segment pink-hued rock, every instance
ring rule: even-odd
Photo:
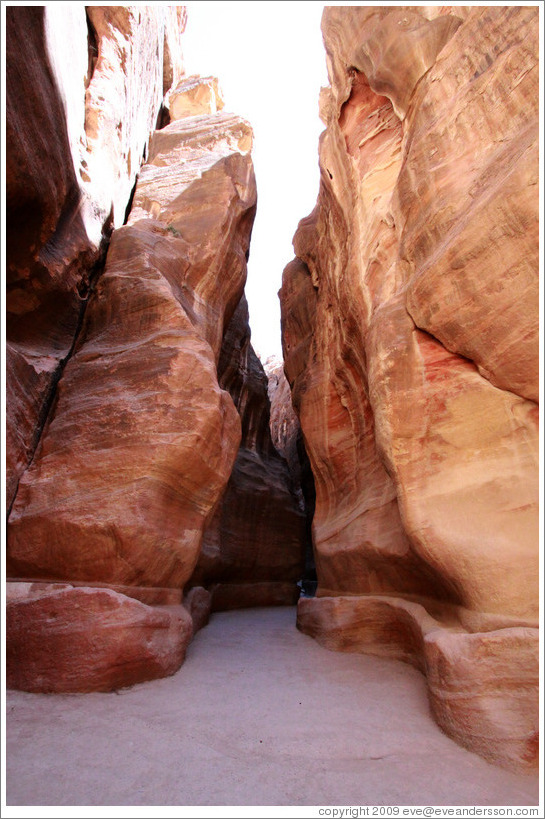
[[[293,406],[290,386],[284,374],[283,362],[271,356],[265,363],[264,367],[268,380],[268,393],[271,406],[270,413],[270,428],[272,441],[276,449],[288,463],[291,473],[300,485],[300,461],[298,449],[298,443],[301,434],[299,420]]]
[[[212,597],[210,592],[202,586],[194,586],[184,597],[183,604],[191,616],[193,625],[193,635],[199,630],[208,624],[210,615]]]
[[[124,224],[126,207],[150,141],[164,96],[183,74],[182,39],[187,16],[183,6],[89,6],[86,11],[91,38],[96,49],[96,60],[91,52],[89,76],[86,85],[84,134],[78,146],[80,155],[77,168],[84,197],[83,209],[89,234],[99,212],[108,213],[112,207],[114,228]]]
[[[422,7],[407,9],[362,6],[326,8],[322,23],[331,87],[321,93],[320,108],[327,128],[320,140],[321,186],[315,211],[300,223],[294,242],[297,259],[286,267],[281,295],[285,366],[315,479],[316,507],[313,528],[320,596],[342,598],[348,613],[362,595],[422,599],[428,612],[456,608],[463,622],[481,614],[497,617],[495,640],[484,641],[499,670],[509,667],[509,686],[500,689],[489,716],[479,707],[469,722],[459,709],[437,718],[452,736],[503,764],[532,765],[531,752],[504,730],[501,702],[512,709],[511,694],[526,707],[536,693],[532,675],[517,676],[510,625],[514,618],[525,628],[535,628],[538,616],[538,151],[538,18],[534,7]],[[444,651],[452,680],[463,672],[454,647],[446,640]],[[430,680],[441,664],[438,651],[422,667]],[[524,649],[526,657],[536,650],[534,630]],[[468,690],[478,695],[478,665]],[[485,745],[478,736],[480,719],[487,724]],[[392,638],[387,626],[373,644]],[[397,643],[414,639],[406,629]],[[319,628],[330,629],[325,615]],[[476,630],[470,646],[479,644]]]
[[[199,116],[205,114],[214,114],[223,109],[224,104],[217,78],[213,77],[203,77],[196,75],[183,77],[176,86],[170,90],[166,97],[166,103],[171,121],[178,120],[190,116]]]
[[[6,13],[6,199],[8,244],[6,250],[6,497],[8,509],[17,489],[17,482],[32,457],[48,407],[48,399],[58,375],[60,364],[70,350],[79,318],[80,290],[85,291],[88,274],[98,255],[98,249],[88,238],[79,209],[79,186],[71,161],[64,106],[47,61],[45,39],[44,7],[11,7]]]
[[[26,589],[17,589],[12,597],[8,596],[6,611],[6,627],[8,636],[6,656],[6,687],[34,692],[61,693],[108,691],[173,674],[182,664],[193,630],[191,617],[183,606],[152,607],[108,589],[50,585],[34,591],[29,583]]]
[[[203,117],[197,127],[209,139],[206,148],[194,142],[195,117],[186,128],[175,122],[151,141],[150,162],[139,180],[129,223],[113,233],[105,268],[87,308],[81,334],[58,387],[56,404],[32,464],[21,480],[9,522],[8,570],[11,575],[144,586],[182,588],[191,575],[199,554],[204,528],[229,479],[240,441],[240,420],[229,394],[217,384],[217,365],[224,328],[242,295],[246,273],[246,257],[255,207],[255,182],[250,154],[238,152],[238,131],[250,131],[244,122],[222,114],[209,118],[210,133]],[[187,141],[191,146],[189,155],[183,152]]]
[[[464,612],[452,607],[441,607],[431,601],[416,601],[390,597],[361,596],[304,598],[298,602],[298,628],[331,650],[367,653],[407,662],[419,668],[427,677],[429,699],[433,714],[444,731],[463,745],[493,762],[524,770],[538,764],[539,709],[535,691],[539,684],[538,649],[538,630],[513,621],[509,624],[493,617],[482,616],[473,622],[463,622]],[[476,632],[467,629],[471,625],[480,630]]]
[[[20,581],[8,622],[11,684],[31,690],[94,690],[169,673],[182,662],[178,644],[169,637],[148,653],[137,625],[117,675],[108,656],[102,682],[91,649],[87,679],[85,634],[107,628],[122,635],[132,621],[163,635],[199,559],[203,534],[223,507],[220,569],[208,582],[289,584],[293,603],[302,557],[302,518],[290,490],[288,470],[270,441],[266,378],[249,344],[248,318],[243,295],[256,198],[250,124],[224,112],[216,79],[182,77],[180,38],[186,22],[184,7],[90,7],[10,9],[8,197],[10,228],[8,307],[8,463],[9,467],[7,561],[9,577]],[[211,606],[209,590],[190,591],[182,617],[196,628],[205,624]],[[41,634],[50,650],[51,664],[39,652]],[[69,665],[74,644],[81,659],[81,669]],[[164,650],[173,652],[172,663],[153,659]],[[54,612],[56,626],[45,625],[46,611]],[[154,126],[169,118],[173,121],[150,136]],[[51,591],[50,583],[63,580],[68,586]],[[58,681],[53,680],[55,657],[59,658]],[[223,340],[233,318],[235,330]],[[30,582],[28,600],[21,592]]]

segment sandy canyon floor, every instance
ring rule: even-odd
[[[266,608],[216,614],[190,645],[185,663],[175,676],[107,694],[49,696],[7,691],[7,806],[70,806],[395,805],[537,805],[538,776],[522,776],[499,769],[455,744],[435,725],[429,710],[424,679],[415,669],[396,661],[329,652],[295,629],[295,608]]]

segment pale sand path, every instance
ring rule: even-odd
[[[400,662],[358,655],[329,652],[296,630],[294,608],[268,608],[214,614],[209,626],[196,636],[181,670],[173,677],[106,694],[48,696],[7,692],[7,805],[71,806],[293,805],[537,805],[538,777],[521,776],[501,770],[455,744],[436,726],[429,712],[424,679],[416,670]]]

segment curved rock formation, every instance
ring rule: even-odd
[[[10,9],[9,133],[10,285],[8,296],[10,354],[8,409],[10,484],[7,548],[8,594],[8,685],[35,691],[107,690],[175,672],[195,631],[206,624],[210,609],[296,601],[302,561],[302,516],[290,491],[288,470],[271,443],[266,377],[251,347],[244,284],[256,202],[251,126],[241,118],[225,112],[215,78],[184,77],[179,42],[185,23],[185,8],[90,7],[86,18],[73,8],[66,16],[55,9]],[[33,74],[40,81],[29,92],[30,104],[18,105]],[[28,64],[23,66],[16,48],[28,50]]]
[[[6,626],[9,637],[6,655],[7,687],[34,692],[67,693],[78,691],[108,691],[172,674],[180,667],[193,632],[192,618],[183,606],[150,606],[110,589],[75,587],[65,584],[42,584],[13,583],[6,607]]]
[[[313,528],[319,586],[317,600],[300,602],[299,626],[328,644],[347,645],[331,635],[350,631],[349,649],[389,651],[400,658],[415,657],[428,677],[434,713],[445,730],[472,749],[500,763],[524,766],[535,764],[537,719],[535,661],[538,608],[538,447],[538,199],[538,110],[537,13],[535,8],[444,8],[338,7],[325,9],[322,26],[332,88],[322,90],[320,106],[327,128],[320,140],[321,185],[316,210],[300,224],[293,243],[298,258],[286,268],[281,293],[285,363],[316,483],[316,511]],[[420,626],[407,628],[407,600],[436,622],[433,643]],[[490,666],[466,675],[468,658],[489,655]],[[343,611],[340,633],[332,613]]]
[[[216,369],[224,326],[241,296],[246,276],[246,257],[255,207],[255,184],[250,154],[238,152],[239,130],[247,136],[248,126],[235,116],[219,114],[208,118],[210,127],[196,117],[176,122],[157,134],[150,144],[150,160],[139,176],[129,223],[113,233],[105,268],[87,308],[81,334],[59,384],[55,408],[32,464],[21,480],[9,523],[8,567],[11,575],[146,586],[182,588],[194,569],[206,521],[228,482],[240,440],[240,421],[229,395],[218,386]],[[214,141],[214,149],[196,144],[195,133]]]

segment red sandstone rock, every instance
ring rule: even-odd
[[[264,367],[268,380],[268,393],[271,407],[270,412],[270,428],[272,441],[276,449],[288,463],[292,475],[300,484],[300,465],[297,444],[300,433],[300,426],[298,417],[293,407],[290,387],[284,373],[283,362],[271,357],[265,362]]]
[[[494,672],[477,669],[465,684],[466,710],[434,695],[434,711],[440,724],[459,741],[503,764],[528,765],[535,761],[532,658],[538,609],[537,446],[537,227],[537,15],[531,8],[420,8],[334,7],[324,11],[323,30],[332,87],[321,94],[321,111],[328,127],[320,141],[321,187],[315,212],[301,222],[293,244],[298,258],[286,268],[281,295],[285,363],[316,483],[316,511],[313,527],[319,588],[313,611],[325,610],[311,631],[325,640],[336,627],[329,620],[331,596],[343,599],[348,630],[355,626],[359,648],[393,641],[401,653],[416,640],[398,606],[374,635],[364,629],[358,611],[365,604],[379,623],[385,611],[377,595],[422,599],[428,612],[438,613],[438,635],[446,628],[442,614],[456,606],[460,638],[444,640],[423,668],[431,681],[442,667],[454,685],[462,686],[459,646],[487,646],[493,666],[511,682],[498,688],[486,706],[480,698]],[[472,616],[495,616],[494,640],[478,633],[461,635]],[[517,670],[510,626],[514,618],[525,630],[522,667]],[[506,711],[518,713],[513,731],[507,729]]]
[[[208,624],[211,610],[211,595],[209,591],[204,588],[199,586],[194,586],[184,597],[183,605],[188,611],[192,619],[193,629],[193,635],[199,630]]]
[[[7,564],[11,577],[33,579],[29,598],[12,601],[8,630],[11,684],[29,690],[98,690],[170,673],[181,663],[180,645],[168,633],[171,609],[195,569],[203,535],[215,510],[221,509],[221,566],[212,579],[252,587],[245,599],[294,602],[302,555],[301,515],[289,490],[287,468],[270,441],[265,376],[249,344],[248,315],[224,344],[224,332],[242,299],[256,194],[251,158],[252,130],[243,119],[223,112],[216,80],[210,78],[179,80],[182,67],[178,41],[186,20],[183,8],[89,7],[87,20],[74,8],[64,17],[57,9],[12,14],[10,95],[11,107],[9,203],[15,228],[10,259],[10,407],[9,460],[12,469]],[[105,627],[119,641],[130,624],[135,628],[126,656],[104,643],[104,656],[90,648],[87,678],[85,641]],[[211,594],[202,588],[185,598],[195,629],[206,624]],[[35,108],[17,110],[15,90],[22,96],[33,72],[40,78]],[[172,123],[147,140],[165,95]],[[97,265],[100,241],[115,226],[104,271]],[[121,227],[134,178],[147,151],[150,159],[140,172],[127,224]],[[30,22],[30,62],[21,68],[17,52]],[[62,579],[71,585],[53,592],[46,583]],[[50,165],[42,168],[43,149],[51,143]],[[72,30],[75,36],[64,50],[62,32]],[[161,617],[145,603],[164,603]],[[183,608],[185,650],[188,618]],[[244,439],[233,471],[241,436],[241,417]],[[225,383],[218,384],[218,364]],[[46,619],[54,609],[55,625]]]
[[[166,102],[171,120],[178,120],[190,116],[196,116],[204,114],[214,114],[223,108],[224,104],[217,78],[213,77],[203,77],[195,75],[188,77],[183,77],[176,86],[166,95]]]
[[[250,156],[238,152],[238,130],[248,133],[248,125],[230,115],[210,117],[211,137],[202,118],[199,129],[209,139],[207,148],[194,144],[195,117],[187,129],[176,123],[159,133],[150,150],[155,189],[145,168],[138,184],[128,225],[114,232],[104,272],[89,303],[78,344],[59,384],[56,405],[32,465],[22,478],[8,527],[8,572],[13,575],[181,589],[191,575],[199,554],[203,531],[231,473],[240,440],[240,421],[230,396],[218,385],[216,367],[224,328],[242,294],[246,272],[246,256],[255,207],[255,184]],[[153,194],[158,205],[151,218],[146,209]],[[180,167],[186,136],[191,146]]]
[[[155,7],[123,6],[88,6],[87,10],[89,29],[96,42],[96,62],[92,59],[92,71],[85,93],[85,130],[80,146],[80,165],[78,170],[84,194],[84,209],[89,232],[93,218],[101,211],[107,214],[112,207],[115,228],[124,224],[126,208],[150,140],[164,96],[183,74],[181,36],[185,28],[186,16],[184,6]]]
[[[8,509],[16,492],[18,479],[31,459],[47,409],[47,400],[58,375],[60,363],[69,352],[78,323],[80,299],[78,288],[85,289],[85,280],[97,254],[97,247],[88,239],[79,210],[79,187],[71,162],[64,107],[46,58],[44,11],[42,7],[7,8],[6,57],[6,193],[8,245],[6,255],[6,451],[7,459],[6,492]]]
[[[61,587],[52,586],[33,591],[27,587],[27,597],[19,587],[15,596],[7,601],[6,624],[8,637],[6,659],[6,687],[35,692],[60,693],[106,691],[173,674],[182,664],[187,646],[193,633],[191,617],[183,606],[169,607],[152,607],[108,589]]]

